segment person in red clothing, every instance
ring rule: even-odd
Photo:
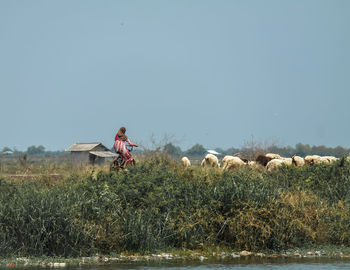
[[[114,149],[116,153],[120,153],[125,161],[126,161],[126,165],[128,164],[132,164],[133,162],[133,158],[131,154],[127,149],[126,146],[126,141],[130,146],[134,146],[137,147],[138,145],[131,142],[125,134],[126,130],[126,128],[125,127],[121,127],[118,131],[115,137]]]

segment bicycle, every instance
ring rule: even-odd
[[[110,171],[114,171],[118,172],[122,170],[127,170],[126,166],[126,161],[123,156],[120,152],[117,152],[117,157],[111,162],[110,167]],[[133,146],[129,145],[126,145],[127,150],[131,153],[133,149]],[[135,161],[133,158],[131,165],[133,166],[135,165]]]

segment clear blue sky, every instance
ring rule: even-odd
[[[165,134],[173,136],[172,140],[185,150],[198,142],[208,148],[220,148],[239,147],[251,140],[276,142],[280,145],[294,145],[299,142],[318,145],[350,147],[350,0],[265,0],[199,0],[153,1],[77,0],[73,1],[51,0],[0,0],[0,113],[1,117],[0,148],[7,146],[25,150],[31,145],[42,145],[51,150],[62,150],[77,142],[101,141],[107,146],[112,146],[115,132],[122,125],[127,127],[127,133],[134,142],[149,145],[152,133],[160,140]]]

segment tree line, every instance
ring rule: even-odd
[[[64,152],[62,151],[54,151],[46,150],[46,148],[42,145],[37,146],[33,145],[26,148],[28,149],[24,151],[20,151],[15,148],[16,147],[12,148],[8,147],[7,146],[3,147],[0,153],[3,154],[7,154],[9,155],[14,154],[18,154],[37,155],[56,155],[61,154]]]
[[[262,146],[261,144],[254,142],[250,142],[241,147],[242,148],[231,147],[227,149],[215,148],[214,150],[223,155],[232,155],[239,154],[247,158],[254,158],[256,155],[270,152],[278,154],[285,157],[289,157],[296,155],[303,157],[307,155],[333,156],[340,157],[350,154],[350,148],[345,148],[341,146],[333,147],[328,147],[323,145],[319,146],[311,146],[308,144],[299,143],[294,146],[278,146],[273,144],[266,146]],[[186,150],[182,150],[181,147],[171,143],[167,143],[160,148],[160,151],[173,157],[177,158],[181,156],[198,157],[205,155],[208,149],[201,144],[196,144]],[[11,149],[10,147],[3,147],[1,154],[16,154],[39,155],[59,155],[64,153],[64,151],[49,151],[42,145],[37,146],[33,145],[28,147],[26,151],[19,151],[15,149]],[[142,153],[142,150],[138,150],[137,153]]]
[[[275,153],[285,157],[290,157],[296,155],[303,157],[307,155],[333,156],[337,157],[341,157],[350,154],[350,148],[345,148],[341,146],[333,147],[327,147],[323,145],[319,146],[311,146],[308,144],[297,143],[294,147],[290,146],[279,146],[275,145],[263,146],[261,144],[252,142],[243,146],[244,147],[238,148],[232,147],[227,149],[217,148],[213,149],[224,156],[225,155],[233,155],[238,154],[244,157],[249,158],[253,158],[260,154],[269,153]],[[207,149],[201,144],[196,144],[187,150],[183,151],[180,147],[175,145],[171,143],[167,143],[163,148],[163,152],[172,156],[177,157],[183,156],[196,157],[205,155],[207,153]]]

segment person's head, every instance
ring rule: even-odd
[[[126,131],[126,128],[125,127],[121,127],[120,130],[124,135]]]

